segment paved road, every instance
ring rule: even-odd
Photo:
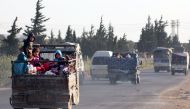
[[[108,81],[107,80],[93,81],[84,81],[84,85],[81,86],[80,90],[81,94],[80,98],[80,102],[79,106],[74,107],[74,109],[157,109],[165,104],[164,102],[159,101],[159,95],[160,93],[168,88],[173,87],[177,85],[182,81],[189,76],[186,77],[182,74],[176,74],[175,76],[171,76],[170,73],[165,72],[155,73],[151,70],[146,70],[141,73],[141,83],[138,85],[134,85],[129,82],[120,82],[119,81],[117,85],[110,85]],[[11,92],[10,88],[3,88],[5,89],[0,89],[0,109],[11,109],[11,107],[9,104],[9,97],[11,93]]]

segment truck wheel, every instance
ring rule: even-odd
[[[132,78],[131,83],[136,85],[137,83],[137,82],[134,78],[133,80]]]
[[[167,72],[170,72],[172,70],[168,69]]]
[[[140,76],[138,74],[136,80],[138,85],[139,83],[140,85]]]
[[[136,85],[137,84],[141,83],[140,82],[140,78],[139,74],[135,74],[134,76],[135,77],[131,79],[131,83]]]
[[[158,72],[160,71],[157,69],[155,69],[156,74]]]
[[[185,76],[187,76],[187,71],[184,72]]]
[[[109,78],[110,84],[116,84],[116,79],[114,78]]]
[[[170,74],[175,75],[175,71],[171,71],[173,72]]]
[[[72,109],[72,98],[70,98],[68,104],[68,106],[63,108],[60,109]],[[59,109],[59,108],[58,107],[58,109]]]
[[[113,81],[113,84],[116,84],[117,82],[115,78]]]
[[[96,78],[95,76],[91,76],[91,78],[93,81],[97,79]]]

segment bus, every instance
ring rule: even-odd
[[[156,47],[158,48],[154,49],[153,54],[153,63],[155,72],[164,71],[170,72],[171,70],[171,64],[172,50],[171,48],[161,47]]]

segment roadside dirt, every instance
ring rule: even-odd
[[[187,78],[181,83],[177,86],[169,89],[161,93],[160,98],[161,102],[162,102],[166,103],[159,109],[190,109],[190,79],[188,75]]]

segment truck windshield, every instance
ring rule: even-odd
[[[169,58],[169,55],[167,51],[157,51],[155,52],[154,53],[154,57],[157,58]]]
[[[92,61],[92,64],[95,65],[107,65],[108,63],[109,57],[94,57]]]
[[[186,57],[182,56],[177,56],[173,55],[172,58],[172,64],[182,64],[182,65],[187,63],[187,61]]]

